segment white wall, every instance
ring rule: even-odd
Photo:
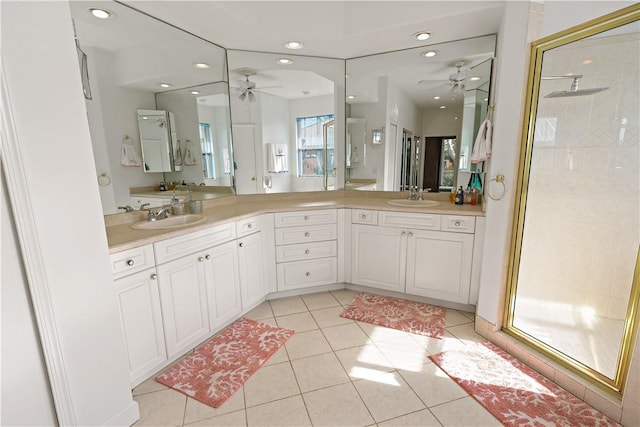
[[[2,267],[0,281],[2,285],[0,317],[2,344],[1,348],[0,385],[0,424],[4,426],[18,426],[55,425],[56,419],[47,373],[34,315],[18,239],[8,194],[0,163],[0,218]]]
[[[130,204],[129,187],[156,185],[164,178],[161,173],[145,174],[142,167],[129,167],[121,165],[121,147],[123,136],[128,135],[134,142],[135,148],[141,155],[137,114],[136,109],[156,109],[154,94],[118,86],[116,78],[115,57],[109,52],[95,48],[84,49],[88,56],[92,100],[86,100],[86,105],[94,156],[98,174],[106,172],[111,179],[111,186],[99,186],[104,214],[123,212],[116,207]]]
[[[33,235],[38,251],[25,260],[27,272],[32,268],[34,258],[41,261],[41,273],[29,285],[42,291],[50,301],[54,320],[46,327],[57,329],[61,368],[57,373],[68,386],[71,423],[79,425],[129,425],[138,418],[138,408],[131,395],[126,356],[109,262],[109,255],[90,140],[86,109],[82,93],[69,6],[66,2],[2,2],[2,55],[17,140],[15,145],[21,152],[21,162],[16,158],[7,159],[7,170],[24,177],[28,190],[26,194],[12,195],[27,198],[33,210],[21,213],[34,223]],[[67,195],[55,190],[63,188],[69,191]],[[63,203],[63,197],[68,197],[73,203]]]

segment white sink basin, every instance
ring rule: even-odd
[[[438,201],[430,200],[421,200],[399,199],[395,199],[387,201],[387,203],[394,206],[411,207],[420,208],[433,207],[440,206],[442,203]]]
[[[168,229],[197,224],[207,220],[206,216],[198,214],[189,214],[185,215],[171,216],[167,218],[154,221],[142,221],[131,225],[131,228],[142,230],[155,230]]]

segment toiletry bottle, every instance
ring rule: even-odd
[[[464,191],[462,187],[461,185],[457,191],[455,198],[455,204],[458,205],[463,205],[464,201]]]
[[[166,189],[165,183],[163,181],[161,182],[160,183],[159,190],[161,191],[165,191]]]
[[[456,197],[456,192],[457,192],[455,188],[452,188],[451,192],[450,193],[450,201],[451,203],[455,203]]]

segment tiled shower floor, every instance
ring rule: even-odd
[[[474,314],[448,309],[446,317],[446,335],[440,340],[340,318],[339,314],[351,301],[356,292],[347,289],[265,302],[244,317],[295,330],[296,334],[220,408],[214,409],[182,394],[167,388],[151,379],[134,389],[134,399],[139,403],[141,418],[135,425],[176,426],[189,425],[202,426],[500,426],[499,422],[433,363],[427,355],[484,340],[474,330]]]

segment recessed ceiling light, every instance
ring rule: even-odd
[[[414,38],[420,41],[423,41],[428,39],[431,37],[431,33],[430,32],[422,31],[420,32],[418,32],[413,35]]]
[[[440,96],[434,96],[433,100],[434,99],[436,100],[440,99]]]
[[[199,91],[193,90],[195,91],[191,91],[191,94],[196,95],[200,93]]]
[[[446,106],[443,105],[438,108],[442,109],[446,109]]]
[[[94,17],[101,19],[111,19],[115,14],[112,12],[106,9],[96,8],[90,8],[89,11]]]
[[[592,62],[593,64],[593,59],[587,59],[583,61],[582,64],[587,65],[591,64]]]
[[[296,41],[290,41],[286,43],[285,44],[284,46],[289,49],[301,49],[304,47],[303,43]]]
[[[481,78],[477,76],[472,76],[474,77],[470,77],[469,80],[472,81],[477,81],[481,79]]]
[[[348,94],[347,99],[351,99],[350,100],[357,98],[356,97],[355,95],[349,95]]]
[[[422,54],[423,56],[428,58],[433,57],[437,55],[437,52],[435,51],[424,51],[426,52],[422,52]]]
[[[192,66],[197,69],[206,69],[210,68],[210,65],[206,63],[200,62],[192,64],[194,65]]]
[[[171,84],[165,83],[160,83],[159,86],[163,88],[167,88],[171,87]]]
[[[294,61],[292,59],[288,58],[279,58],[275,60],[278,64],[287,65],[293,64]]]

